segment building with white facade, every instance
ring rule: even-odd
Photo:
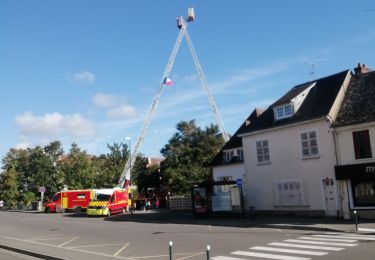
[[[244,160],[243,164],[247,187],[247,207],[254,207],[256,212],[264,214],[330,216],[338,216],[340,209],[339,197],[336,183],[334,166],[336,162],[335,146],[331,124],[335,120],[352,73],[348,70],[327,77],[295,86],[260,115],[241,127],[237,135],[242,138],[242,143]],[[223,169],[216,169],[216,176],[227,175]]]
[[[340,203],[344,218],[350,218],[355,209],[361,217],[375,217],[375,113],[375,72],[371,72],[364,64],[358,64],[347,90],[338,115],[334,123],[334,136],[336,141],[337,157],[337,166],[335,167],[336,177],[341,198]]]

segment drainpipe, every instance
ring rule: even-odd
[[[327,117],[326,117],[330,124],[331,130],[332,128],[332,134],[334,146],[335,156],[336,161],[336,165],[339,165],[340,163],[340,154],[338,146],[338,141],[336,129],[332,126],[333,120],[328,114]],[[340,181],[340,185],[337,185],[337,186],[339,193],[339,202],[338,217],[343,217],[344,214],[343,209],[343,204],[342,206],[343,200],[343,194],[341,182]]]

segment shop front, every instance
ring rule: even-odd
[[[375,215],[375,162],[369,163],[346,165],[335,166],[335,171],[336,179],[341,182],[341,186],[342,208],[344,215],[348,213],[347,210],[366,210],[363,215]]]

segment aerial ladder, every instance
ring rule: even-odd
[[[183,37],[185,36],[188,46],[194,61],[194,63],[202,83],[204,89],[208,97],[209,103],[213,112],[220,131],[225,142],[229,141],[229,136],[225,130],[224,125],[215,102],[200,64],[187,29],[187,23],[181,15],[177,19],[177,26],[179,29],[179,33],[171,53],[160,82],[158,91],[154,97],[147,114],[137,141],[134,146],[132,154],[134,156],[129,156],[119,180],[118,187],[127,187],[130,183],[131,169],[135,162],[137,154],[138,154],[143,142],[149,126],[159,104],[161,96],[163,92],[166,80],[169,76],[174,64],[176,56],[180,47]],[[194,20],[194,10],[191,8],[188,9],[188,17],[187,21],[190,22]]]

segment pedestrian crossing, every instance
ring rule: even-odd
[[[230,256],[216,256],[210,259],[217,260],[238,260],[261,259],[292,260],[309,260],[313,257],[319,257],[327,255],[332,252],[336,252],[360,245],[360,241],[375,241],[375,236],[370,235],[366,235],[346,233],[341,233],[327,232],[325,233],[298,237],[295,239],[286,239],[281,242],[272,242],[264,246],[258,246],[250,247],[248,251],[235,251],[230,253]]]

